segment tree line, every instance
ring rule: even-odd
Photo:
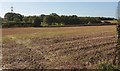
[[[61,16],[55,13],[51,13],[50,15],[41,14],[40,16],[25,16],[18,13],[13,13],[9,12],[5,14],[2,22],[2,27],[34,27],[49,26],[60,26],[73,25],[77,25],[92,24],[96,24],[96,25],[103,22],[100,21],[103,20],[114,20],[115,18],[98,17],[79,17],[76,15],[68,15],[70,16],[65,15],[61,15]]]

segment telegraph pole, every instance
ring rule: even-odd
[[[15,7],[11,6],[11,12],[12,14],[14,10],[12,9]]]

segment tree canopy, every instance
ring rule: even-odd
[[[23,15],[22,15],[18,13],[11,13],[9,12],[5,14],[4,18],[8,20],[9,21],[14,21],[16,19],[22,21]]]
[[[25,16],[18,13],[13,13],[7,12],[9,13],[6,13],[3,19],[3,21],[2,26],[5,27],[15,27],[19,26],[26,27],[39,27],[43,25],[43,24],[47,24],[47,26],[51,26],[54,25],[58,26],[60,24],[64,24],[65,26],[68,25],[77,25],[92,24],[96,24],[96,25],[103,22],[100,21],[105,20],[114,20],[114,18],[99,17],[79,17],[76,15],[68,15],[70,16],[65,15],[61,15],[61,16],[55,13],[51,13],[50,15],[41,14],[40,16]]]

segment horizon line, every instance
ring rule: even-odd
[[[118,19],[116,17],[108,16],[96,16],[84,15],[71,14],[60,14],[53,12],[54,13],[60,16],[64,15],[65,16],[71,16],[76,15],[78,17],[100,17],[111,18]],[[25,15],[17,12],[6,12],[4,15],[7,13],[15,13],[20,14],[27,17],[28,16],[39,16],[43,14],[44,15],[49,15],[53,13],[46,14],[44,13],[39,14],[35,14],[31,15],[33,14],[29,15]],[[1,18],[5,18],[1,16],[0,16]]]

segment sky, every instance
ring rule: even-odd
[[[0,2],[116,2],[120,1],[120,0],[0,0]]]
[[[38,15],[38,16],[42,14],[58,13],[56,14],[60,15],[70,15],[85,16],[103,17],[112,17],[116,18],[117,2],[118,1],[104,2],[76,2],[78,1],[74,2],[13,2],[15,1],[11,2],[13,1],[9,2],[10,1],[8,0],[8,2],[0,2],[0,17],[4,17],[5,13],[10,12],[10,7],[12,6],[14,7],[14,11],[15,13],[19,13],[26,16],[33,15]],[[21,0],[17,0],[19,1]]]

